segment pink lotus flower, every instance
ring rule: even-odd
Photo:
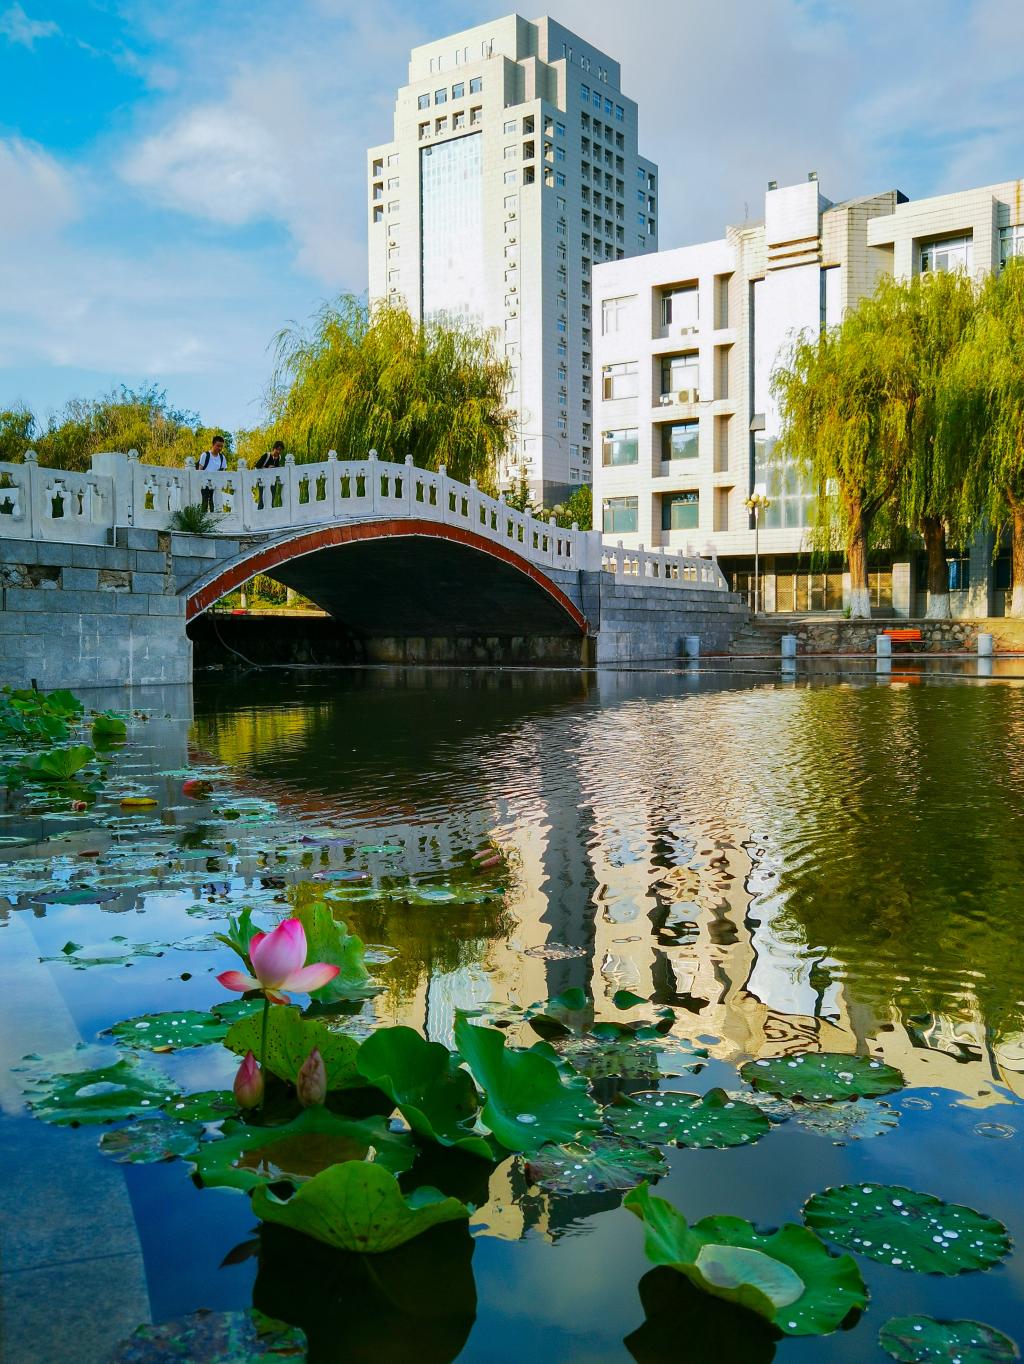
[[[266,998],[274,1003],[289,1004],[291,999],[283,991],[289,989],[303,993],[309,993],[323,987],[339,973],[340,967],[323,962],[306,964],[307,944],[304,928],[300,920],[291,918],[282,922],[270,933],[257,933],[249,942],[249,954],[254,976],[235,970],[222,973],[216,978],[225,988],[242,993],[257,989],[262,990]]]
[[[299,1070],[296,1081],[297,1096],[304,1108],[323,1104],[327,1093],[327,1075],[324,1061],[318,1049],[314,1048]]]
[[[264,1080],[253,1053],[250,1049],[239,1067],[233,1086],[234,1095],[242,1109],[251,1109],[257,1107],[263,1098],[264,1088]]]

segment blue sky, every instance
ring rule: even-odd
[[[366,288],[364,148],[389,136],[394,89],[404,81],[410,46],[504,12],[488,5],[445,0],[71,0],[0,0],[0,408],[23,400],[40,413],[119,384],[160,383],[175,403],[233,429],[258,422],[275,331],[341,289]],[[624,90],[640,102],[642,148],[662,169],[661,243],[665,248],[720,235],[724,224],[757,214],[767,179],[798,180],[816,168],[824,194],[835,200],[898,186],[913,197],[1024,176],[1024,2],[1010,0],[637,0],[624,27],[622,0],[563,0],[550,13],[622,61]]]

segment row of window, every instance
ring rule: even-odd
[[[601,91],[594,89],[592,92],[589,86],[581,83],[579,88],[581,102],[602,110],[606,115],[610,116],[614,113],[615,120],[620,122],[624,121],[624,110],[623,106],[616,104],[606,96],[602,97]]]
[[[466,82],[457,82],[450,87],[450,96],[453,101],[464,98],[466,93]],[[433,92],[433,104],[440,105],[447,103],[449,98],[449,87],[442,87]],[[469,80],[468,85],[470,94],[478,94],[482,92],[482,78],[476,77]],[[431,96],[428,91],[419,95],[417,101],[417,107],[422,110],[431,107]]]
[[[482,106],[473,106],[467,111],[459,111],[452,114],[451,121],[452,131],[459,131],[469,126],[482,126]],[[449,128],[449,121],[448,116],[441,116],[434,119],[433,131],[435,135],[443,135],[447,133]],[[431,124],[429,120],[420,123],[418,127],[418,134],[420,142],[431,137]]]
[[[690,328],[696,330],[699,325],[699,288],[694,285],[667,286],[661,290],[660,303],[660,318],[662,327]],[[638,301],[637,294],[606,299],[602,301],[602,334],[611,334],[626,330],[630,323],[634,308]]]
[[[674,401],[693,402],[698,400],[699,388],[699,356],[696,350],[661,357],[661,380],[660,397],[671,397]],[[636,360],[604,365],[602,372],[602,393],[605,400],[636,399],[639,395],[639,365]]]
[[[456,66],[468,64],[471,60],[469,46],[454,49],[454,62]],[[429,58],[429,70],[431,74],[440,73],[444,67],[444,57],[442,53]],[[489,38],[481,41],[480,46],[480,57],[486,59],[493,55],[494,45],[494,38]]]
[[[679,422],[659,424],[660,455],[663,462],[697,459],[699,455],[699,423],[696,418]],[[606,467],[620,467],[638,464],[638,427],[603,431],[602,436],[602,464]]]
[[[694,530],[699,528],[699,495],[697,491],[671,492],[660,496],[662,531],[681,530]],[[605,533],[636,534],[638,530],[638,497],[618,497],[605,499],[602,505],[602,528]]]
[[[592,132],[595,142],[603,136],[604,140],[610,144],[614,141],[616,148],[624,151],[624,134],[601,122],[596,116],[593,121],[587,113],[582,113],[581,118],[581,127],[584,134]]]
[[[922,273],[961,270],[971,274],[973,267],[973,242],[971,233],[920,244],[920,268]],[[999,232],[999,268],[1001,271],[1012,258],[1024,255],[1024,224],[1000,227]]]

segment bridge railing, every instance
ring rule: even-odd
[[[607,571],[623,582],[643,581],[688,588],[726,590],[728,586],[714,558],[605,545],[600,532],[558,527],[554,520],[518,511],[480,490],[473,479],[468,485],[450,477],[443,467],[433,472],[414,465],[410,456],[401,464],[380,461],[372,451],[365,460],[340,460],[333,450],[323,462],[296,464],[291,454],[277,469],[248,469],[243,462],[233,471],[200,470],[190,456],[182,469],[142,464],[134,452],[95,454],[90,472],[78,473],[40,467],[31,451],[22,464],[0,464],[0,537],[105,544],[116,526],[132,526],[167,531],[173,513],[189,505],[206,505],[217,518],[216,533],[233,536],[270,533],[326,524],[385,519],[420,519],[455,527],[480,536],[536,564],[550,569]]]

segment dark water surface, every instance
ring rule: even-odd
[[[690,1219],[730,1213],[770,1226],[797,1219],[806,1197],[833,1184],[866,1180],[907,1185],[1000,1217],[1018,1243],[1024,1234],[1024,894],[1024,690],[1012,683],[783,683],[721,674],[373,671],[317,675],[261,674],[257,680],[197,686],[192,722],[155,709],[117,758],[117,774],[159,797],[158,810],[122,827],[115,805],[76,822],[9,813],[0,834],[52,841],[0,848],[0,984],[25,1007],[24,1036],[6,1027],[0,1053],[5,1070],[27,1051],[59,1051],[139,1012],[208,1007],[224,997],[214,975],[233,963],[210,937],[242,903],[269,917],[293,886],[331,868],[367,869],[376,884],[399,872],[439,887],[446,871],[491,839],[510,855],[504,895],[479,903],[352,901],[338,911],[367,942],[382,991],[350,1023],[360,1036],[378,1023],[405,1023],[450,1046],[457,1007],[495,1016],[578,985],[594,998],[598,1018],[619,1018],[611,997],[623,987],[676,1013],[664,1069],[684,1042],[708,1049],[703,1069],[661,1084],[682,1089],[736,1088],[743,1061],[805,1049],[867,1053],[902,1069],[908,1087],[889,1098],[882,1135],[814,1132],[790,1120],[750,1148],[669,1151],[671,1171],[656,1187]],[[471,1239],[454,1227],[369,1267],[256,1223],[243,1193],[195,1189],[182,1163],[116,1167],[95,1152],[98,1128],[56,1129],[32,1121],[7,1073],[0,1088],[5,1270],[0,1285],[10,1364],[38,1358],[102,1359],[103,1322],[130,1293],[134,1264],[155,1321],[251,1304],[310,1329],[314,1360],[507,1364],[536,1361],[744,1364],[883,1360],[877,1329],[897,1313],[978,1318],[1024,1341],[1024,1254],[990,1271],[943,1279],[859,1260],[872,1300],[860,1322],[827,1338],[772,1340],[751,1317],[696,1293],[669,1270],[650,1271],[640,1225],[611,1194],[556,1198],[530,1185],[520,1163],[441,1165],[428,1179],[476,1204]],[[158,1059],[189,1090],[230,1085],[233,1059],[217,1046]],[[245,816],[230,828],[183,795],[179,773],[210,768]],[[99,847],[114,896],[98,904],[55,902],[52,889],[86,876],[81,855]],[[25,1321],[48,1327],[42,1304],[67,1281],[73,1287],[48,1353],[32,1354]],[[69,942],[84,956],[133,952],[130,963],[83,966],[60,958]],[[311,842],[274,860],[279,832],[300,824]],[[117,1204],[111,1177],[126,1184],[129,1203],[109,1233],[98,1226]]]

